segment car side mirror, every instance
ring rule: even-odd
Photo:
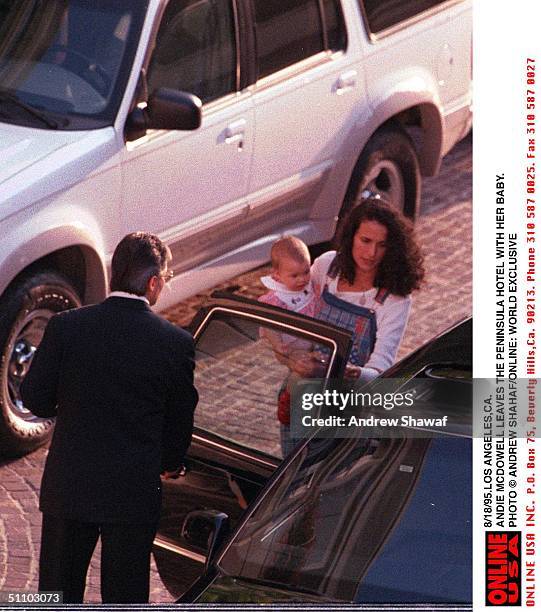
[[[180,130],[194,130],[200,127],[202,118],[202,102],[198,97],[192,94],[168,88],[159,88],[150,95],[145,108],[135,107],[129,115],[126,123],[128,140],[133,140],[142,136],[149,129]]]
[[[183,539],[187,542],[197,547],[206,551],[206,557],[205,572],[209,569],[212,559],[230,532],[230,524],[228,515],[222,512],[211,510],[196,510],[187,514],[184,520],[181,531]]]

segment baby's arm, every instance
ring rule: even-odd
[[[281,340],[281,334],[266,328],[260,328],[260,337],[268,341],[272,348],[278,361],[284,364],[287,360],[287,348]],[[278,298],[274,292],[271,291],[257,298],[260,302],[279,307],[285,308],[285,304]]]

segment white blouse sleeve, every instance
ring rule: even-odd
[[[313,284],[317,286],[319,291],[321,291],[325,283],[327,274],[330,266],[336,255],[336,251],[328,251],[317,258],[313,263],[311,269],[311,279]]]
[[[371,380],[387,369],[394,363],[399,345],[402,339],[409,316],[411,305],[411,296],[401,297],[390,295],[381,308],[376,311],[377,329],[375,347],[367,363],[361,369],[361,380]]]

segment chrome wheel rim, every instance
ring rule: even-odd
[[[14,329],[8,348],[7,374],[5,380],[7,394],[11,411],[17,418],[29,421],[36,421],[41,420],[24,407],[20,393],[20,387],[29,369],[38,346],[42,339],[48,321],[56,313],[50,310],[41,309],[28,312],[20,321]]]
[[[394,162],[390,160],[382,160],[373,166],[365,177],[361,186],[360,193],[367,192],[380,195],[383,198],[391,205],[402,211],[404,210],[405,202],[405,189],[403,176],[398,165]]]

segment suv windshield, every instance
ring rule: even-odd
[[[129,73],[148,2],[129,0],[0,0],[0,120],[11,123],[56,129],[84,129],[107,126],[113,123]]]

